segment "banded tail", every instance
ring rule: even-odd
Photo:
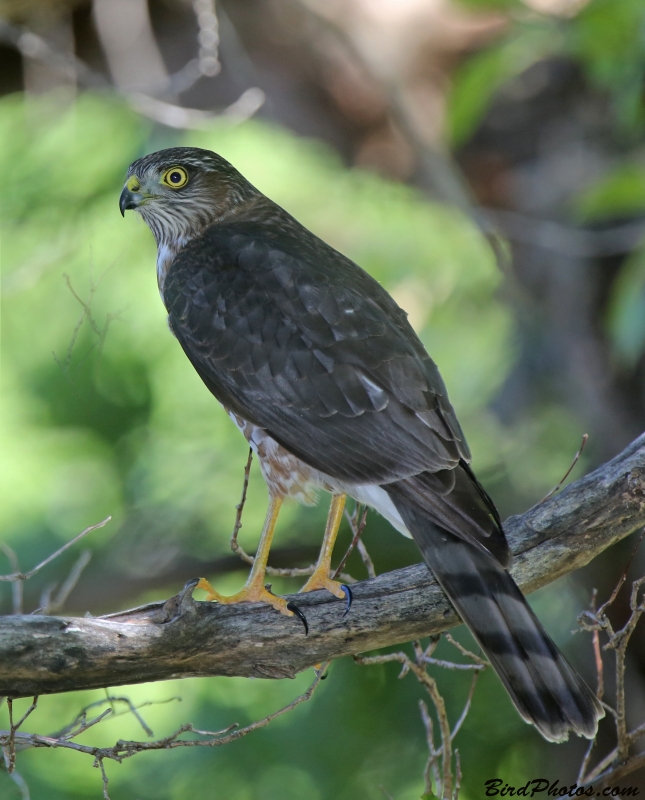
[[[473,634],[502,681],[521,716],[535,727],[549,742],[567,741],[569,730],[592,740],[605,711],[595,695],[570,665],[545,631],[512,578],[502,565],[510,560],[496,509],[463,461],[456,469],[440,474],[425,473],[390,484],[385,487],[433,573],[456,609]]]

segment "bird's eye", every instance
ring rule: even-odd
[[[165,185],[177,189],[185,186],[188,181],[188,175],[185,169],[181,167],[172,167],[164,173],[161,182]]]

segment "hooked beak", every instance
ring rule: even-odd
[[[136,209],[142,200],[142,195],[134,193],[131,189],[126,186],[121,193],[119,203],[120,213],[124,216],[126,210],[132,210]]]

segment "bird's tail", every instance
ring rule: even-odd
[[[599,719],[604,716],[604,710],[595,695],[567,661],[544,630],[511,576],[481,543],[483,535],[474,540],[459,522],[459,516],[451,508],[450,498],[427,491],[423,474],[387,485],[387,490],[432,571],[454,606],[475,637],[508,691],[521,716],[534,725],[547,740],[557,742],[566,741],[570,730],[589,739],[595,736]]]

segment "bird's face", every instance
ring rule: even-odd
[[[180,242],[185,242],[219,219],[223,219],[255,192],[252,186],[225,160],[213,152],[196,148],[179,147],[158,151],[135,161],[130,165],[119,203],[122,215],[128,210],[136,210],[152,230],[159,246],[168,246]]]

